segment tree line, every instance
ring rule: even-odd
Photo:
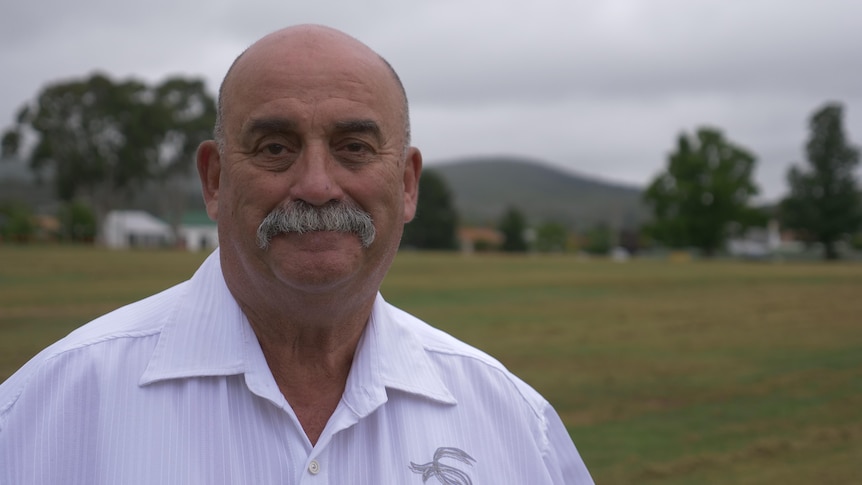
[[[89,78],[52,84],[19,110],[14,125],[2,135],[2,157],[23,156],[35,174],[53,181],[55,194],[64,204],[59,214],[65,237],[72,240],[93,239],[99,221],[122,200],[156,181],[162,201],[170,206],[171,224],[176,228],[185,205],[179,181],[191,174],[197,144],[211,137],[217,106],[200,79],[171,78],[152,86],[138,80],[115,81],[102,74],[92,74]],[[774,217],[805,242],[821,244],[826,259],[838,258],[838,242],[862,229],[862,197],[856,175],[860,154],[844,134],[842,105],[828,102],[810,117],[810,134],[806,146],[806,165],[790,167],[787,177],[790,192],[770,215],[751,204],[759,189],[753,179],[756,157],[750,151],[726,139],[720,129],[700,128],[693,134],[681,133],[663,171],[649,185],[642,196],[654,215],[637,237],[671,248],[696,248],[709,257],[722,249],[729,238],[743,234],[748,227],[763,225],[768,217]],[[419,204],[416,220],[406,226],[402,247],[449,250],[458,248],[459,218],[445,180],[429,169],[420,180]],[[533,229],[517,207],[509,207],[495,226],[502,240],[486,242],[480,249],[561,251],[572,245],[568,229],[550,220]],[[11,240],[33,230],[25,208],[8,202],[0,208],[0,235]],[[608,227],[598,226],[579,236],[580,249],[602,253],[625,237],[612,233]]]
[[[751,152],[726,139],[718,129],[700,128],[694,136],[683,133],[678,137],[676,149],[669,157],[666,169],[651,182],[643,196],[655,216],[645,231],[657,240],[671,247],[691,247],[699,249],[708,256],[719,250],[729,237],[741,235],[748,227],[763,225],[767,214],[752,207],[752,199],[759,191],[752,178],[756,158]],[[849,143],[843,128],[843,109],[839,103],[828,103],[815,111],[809,121],[810,134],[806,146],[806,163],[802,166],[793,164],[787,174],[790,193],[779,202],[774,215],[784,228],[795,231],[801,241],[821,244],[825,259],[838,259],[837,243],[862,229],[862,196],[856,174],[859,163],[859,150]]]

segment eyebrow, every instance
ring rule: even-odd
[[[295,121],[286,118],[274,117],[270,117],[268,118],[259,118],[251,120],[247,127],[243,131],[245,135],[248,135],[260,133],[264,134],[269,133],[284,133],[292,131],[295,131],[297,125]]]
[[[352,120],[335,121],[334,127],[336,132],[345,133],[367,133],[372,135],[379,140],[382,136],[382,131],[379,125],[375,121],[368,119],[356,119]]]
[[[298,123],[291,119],[282,117],[252,118],[243,131],[244,136],[248,136],[256,134],[283,133],[295,132],[298,128]],[[382,131],[378,123],[370,119],[349,119],[345,120],[336,121],[333,126],[336,133],[366,133],[372,135],[379,140],[382,138]]]

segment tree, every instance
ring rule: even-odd
[[[205,92],[203,82],[195,80],[171,79],[153,88],[135,80],[115,82],[100,73],[85,79],[59,83],[46,87],[34,102],[26,104],[19,112],[16,125],[1,137],[4,154],[18,153],[27,147],[30,167],[38,173],[47,172],[54,182],[57,196],[66,202],[79,197],[92,204],[99,221],[123,198],[153,179],[163,181],[188,169],[193,163],[192,153],[197,144],[209,137],[215,118],[215,101]],[[24,146],[27,139],[32,139],[32,146]]]
[[[190,80],[172,77],[153,89],[155,95],[151,107],[155,113],[154,117],[159,121],[156,140],[157,151],[150,162],[156,167],[154,171],[155,179],[162,187],[162,196],[159,198],[161,209],[172,229],[175,240],[179,240],[179,227],[188,202],[187,194],[184,186],[189,175],[194,173],[194,163],[197,147],[202,141],[211,138],[216,115],[216,105],[212,98],[206,91],[204,83],[200,80]]]
[[[92,211],[84,204],[79,201],[72,201],[65,204],[60,210],[58,215],[61,227],[61,236],[65,241],[92,243],[95,238],[97,230],[97,221]]]
[[[33,214],[30,208],[24,204],[14,202],[0,203],[0,241],[12,241],[22,243],[31,240],[36,231],[36,226],[33,220]]]
[[[597,223],[587,231],[585,236],[586,242],[584,249],[587,253],[597,255],[606,255],[611,252],[613,244],[613,233],[610,227],[605,223]]]
[[[7,131],[0,139],[0,162],[11,158],[11,156],[14,155],[20,142],[19,134],[15,131]]]
[[[414,220],[405,226],[401,245],[424,249],[452,250],[458,247],[457,235],[458,215],[454,207],[451,193],[444,179],[436,172],[432,170],[424,170],[420,178],[417,205],[417,212]]]
[[[811,132],[806,148],[809,170],[805,171],[796,165],[792,166],[787,175],[791,193],[781,202],[781,217],[785,226],[808,235],[810,239],[822,243],[824,250],[824,258],[830,260],[838,258],[836,244],[845,234],[851,234],[862,226],[862,200],[854,173],[859,163],[859,150],[848,143],[843,130],[841,105],[830,102],[813,114],[809,124]]]
[[[746,150],[731,143],[717,130],[701,128],[693,139],[684,133],[679,136],[676,151],[670,155],[667,169],[656,177],[645,192],[644,199],[653,210],[654,220],[649,226],[649,234],[659,241],[672,247],[697,247],[708,257],[722,247],[728,235],[731,224],[742,229],[760,220],[760,214],[749,206],[749,201],[759,190],[752,180],[755,157]]]
[[[536,249],[541,252],[563,252],[566,250],[568,234],[565,226],[559,223],[553,222],[546,222],[538,227],[536,234]]]
[[[504,237],[501,249],[507,252],[527,252],[528,246],[525,235],[527,228],[527,224],[525,216],[518,210],[513,207],[509,207],[501,218],[498,228]]]

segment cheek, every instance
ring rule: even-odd
[[[387,179],[373,184],[370,188],[364,192],[365,200],[373,200],[376,207],[387,215],[387,219],[391,219],[396,215],[400,216],[403,211],[403,193],[401,185],[398,182],[391,179]]]
[[[231,193],[232,205],[231,209],[234,217],[239,217],[256,219],[265,217],[271,210],[283,202],[286,195],[285,184],[278,179],[278,174],[265,173],[242,176],[235,178]]]

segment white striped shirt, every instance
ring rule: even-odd
[[[0,386],[0,484],[358,484],[588,484],[593,483],[563,424],[548,402],[494,359],[386,303],[379,294],[357,350],[342,399],[313,447],[274,381],[253,331],[224,283],[217,249],[189,281],[94,320],[39,354]]]

